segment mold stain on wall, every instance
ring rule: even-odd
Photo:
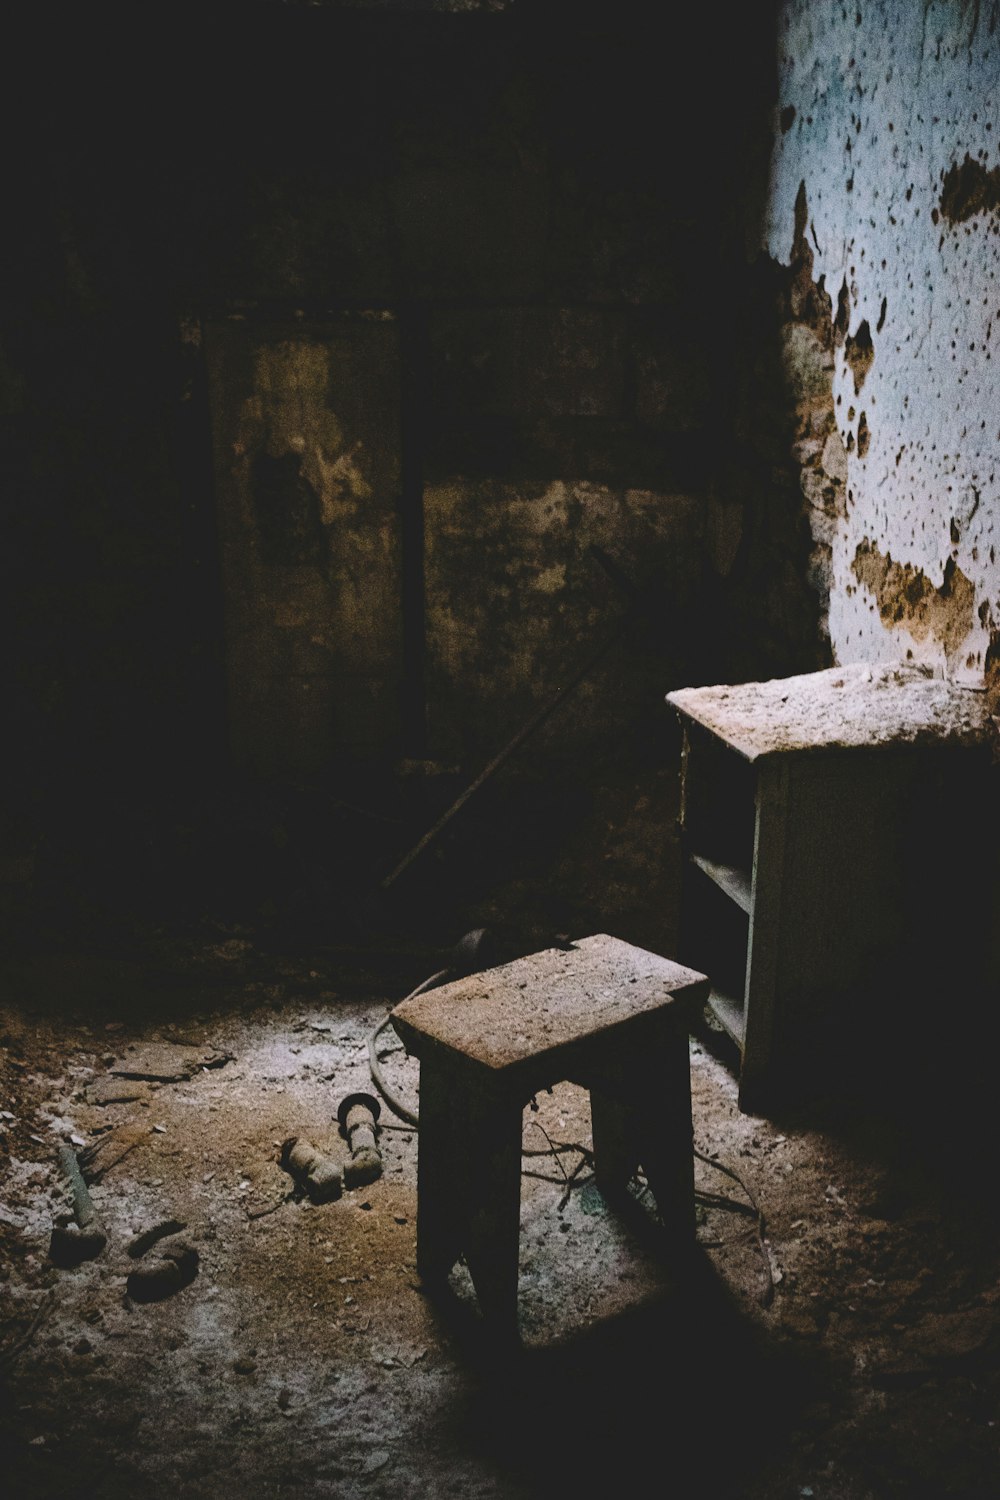
[[[991,104],[1000,82],[1000,5],[873,0],[846,7],[787,0],[780,12],[774,142],[764,236],[765,248],[795,284],[808,272],[815,293],[804,329],[784,330],[795,400],[803,394],[796,371],[807,345],[829,356],[827,391],[840,446],[816,434],[796,452],[815,548],[828,547],[829,632],[837,661],[912,658],[972,686],[995,686],[1000,588],[996,454],[1000,437],[992,356],[1000,313],[1000,149]],[[815,361],[817,411],[823,363]],[[822,304],[829,308],[830,331],[822,327]]]

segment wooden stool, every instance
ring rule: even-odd
[[[536,1093],[566,1080],[590,1091],[596,1183],[606,1196],[621,1193],[641,1163],[667,1232],[685,1250],[694,1242],[693,1159],[688,1034],[693,1013],[708,997],[708,977],[602,933],[564,949],[550,949],[447,984],[400,1003],[390,1016],[407,1050],[420,1060],[417,1239],[418,1272],[428,1285],[441,1284],[463,1254],[488,1328],[501,1341],[516,1341],[523,1108]]]

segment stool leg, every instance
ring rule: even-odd
[[[523,1107],[520,1101],[480,1085],[469,1102],[469,1135],[472,1148],[474,1181],[470,1195],[471,1208],[464,1240],[465,1257],[491,1341],[498,1347],[516,1345],[518,1338],[518,1278]]]
[[[615,1080],[616,1088],[591,1086],[590,1097],[595,1179],[598,1188],[608,1199],[623,1191],[639,1166],[638,1136],[634,1110],[622,1099],[623,1081]]]
[[[665,1029],[659,1047],[649,1050],[639,1066],[634,1080],[638,1090],[641,1134],[640,1157],[664,1228],[679,1250],[690,1248],[695,1240],[694,1170],[689,1043],[687,1032],[672,1026]]]
[[[417,1269],[422,1280],[428,1283],[444,1281],[462,1251],[465,1234],[465,1221],[475,1165],[470,1154],[470,1135],[465,1105],[469,1084],[462,1071],[446,1057],[428,1053],[420,1063],[417,1189]]]
[[[622,1193],[639,1165],[643,1167],[661,1219],[670,1238],[682,1247],[693,1242],[695,1230],[693,1157],[689,1048],[687,1033],[673,1024],[661,1027],[639,1052],[605,1057],[589,1078],[596,1182],[607,1198]]]

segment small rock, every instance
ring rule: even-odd
[[[234,1361],[233,1368],[236,1373],[245,1375],[254,1373],[258,1367],[255,1359],[248,1357],[244,1357]]]
[[[89,1339],[81,1336],[73,1346],[73,1352],[79,1355],[90,1353],[93,1347]]]

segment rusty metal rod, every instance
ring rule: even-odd
[[[49,1253],[52,1262],[65,1268],[96,1257],[107,1245],[107,1235],[100,1221],[81,1172],[76,1154],[70,1146],[63,1144],[58,1147],[57,1159],[69,1190],[74,1222],[55,1225],[52,1231]]]
[[[551,699],[536,710],[479,774],[395,867],[381,882],[380,889],[387,890],[439,835],[449,822],[514,753],[544,722],[559,705],[589,674],[619,640],[633,621],[636,611],[630,609],[619,621],[617,625],[589,656],[565,684],[557,690]]]

